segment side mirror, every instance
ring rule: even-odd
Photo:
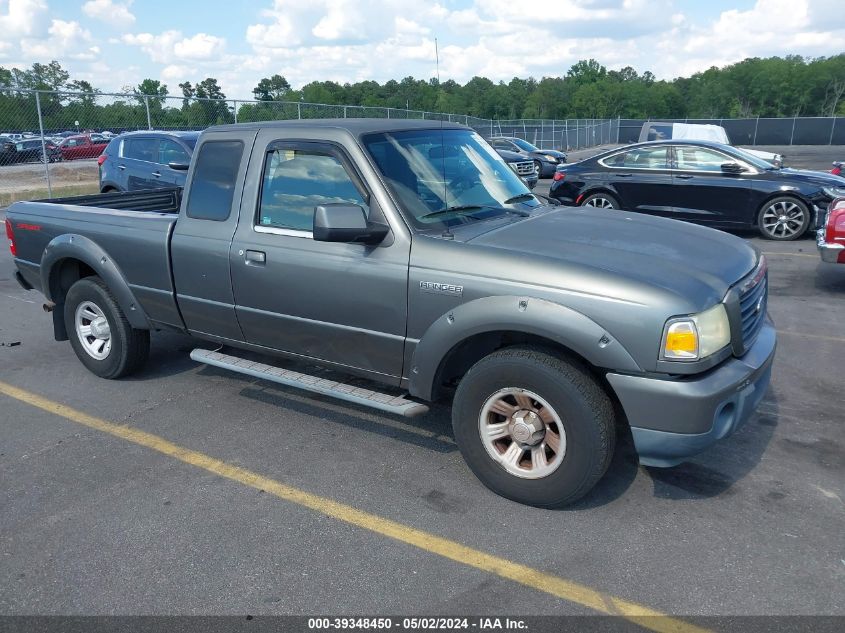
[[[380,243],[389,232],[389,228],[385,225],[368,221],[365,213],[361,206],[343,203],[319,205],[314,210],[313,239],[317,241],[375,244]]]
[[[742,165],[738,163],[734,162],[728,162],[721,164],[721,172],[736,174],[742,173],[746,171],[746,168]]]
[[[189,168],[189,164],[182,163],[176,162],[171,162],[167,165],[171,170],[182,171],[187,171]]]

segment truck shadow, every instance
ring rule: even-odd
[[[653,496],[659,498],[693,500],[735,495],[738,489],[737,484],[757,466],[773,436],[779,420],[778,398],[771,390],[764,398],[758,410],[746,424],[733,435],[715,444],[699,457],[672,468],[643,467],[643,472],[653,481]]]
[[[439,453],[450,453],[458,450],[453,438],[448,408],[434,403],[426,414],[413,418],[391,415],[368,407],[242,374],[210,366],[205,366],[197,373],[201,376],[215,376],[224,377],[229,381],[237,381],[244,385],[239,392],[240,397],[276,407],[282,412],[292,412],[320,419],[332,424],[336,424],[378,435]],[[334,380],[341,380],[362,387],[401,394],[402,390],[381,386],[362,378],[351,378],[345,374],[299,361],[264,356],[238,350],[238,356]]]
[[[160,331],[152,333],[149,360],[142,371],[121,379],[128,382],[143,382],[181,374],[197,368],[198,364],[189,357],[190,352],[197,347],[209,347],[211,346],[186,334]]]

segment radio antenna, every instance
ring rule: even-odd
[[[439,56],[438,41],[436,37],[435,38],[435,43],[436,65],[436,72],[437,74],[438,88],[440,84],[439,61]]]

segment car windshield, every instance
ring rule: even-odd
[[[537,147],[526,141],[521,139],[514,139],[514,143],[523,150],[528,152],[541,151]]]
[[[742,159],[758,169],[765,170],[772,170],[777,168],[773,164],[741,148],[732,147],[733,151],[737,153]]]
[[[372,134],[364,137],[364,144],[380,170],[403,211],[418,229],[437,229],[510,213],[524,214],[526,209],[540,204],[517,174],[480,136],[471,130],[457,129],[428,129]]]

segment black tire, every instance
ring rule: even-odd
[[[765,239],[777,241],[790,241],[795,240],[803,236],[809,228],[811,220],[811,213],[807,205],[797,198],[790,196],[779,196],[765,202],[758,212],[757,219],[758,230]]]
[[[542,179],[543,177],[542,172],[542,168],[543,166],[541,161],[535,159],[534,164],[535,168],[537,172],[538,179]]]
[[[548,350],[531,347],[511,347],[496,352],[477,362],[462,379],[455,394],[452,411],[453,429],[456,441],[466,462],[484,485],[503,497],[532,506],[552,508],[571,504],[589,492],[605,473],[611,461],[615,444],[615,420],[613,406],[607,394],[585,368],[577,362],[563,358]],[[490,455],[481,438],[480,418],[485,402],[507,388],[525,389],[543,398],[557,413],[562,423],[566,449],[558,466],[549,474],[534,479],[524,478],[510,472]]]
[[[78,358],[89,371],[102,378],[114,379],[130,375],[143,367],[148,358],[150,341],[148,330],[140,330],[132,327],[107,286],[99,277],[87,277],[74,283],[68,291],[64,305],[64,319],[71,344]],[[80,334],[76,327],[76,309],[87,302],[93,304],[101,311],[107,320],[110,332],[110,349],[104,359],[97,359],[88,352]]]
[[[603,192],[599,192],[586,196],[581,202],[581,206],[590,206],[607,209],[622,209],[621,204],[615,196],[609,193]],[[600,200],[605,200],[610,206],[601,203]]]

